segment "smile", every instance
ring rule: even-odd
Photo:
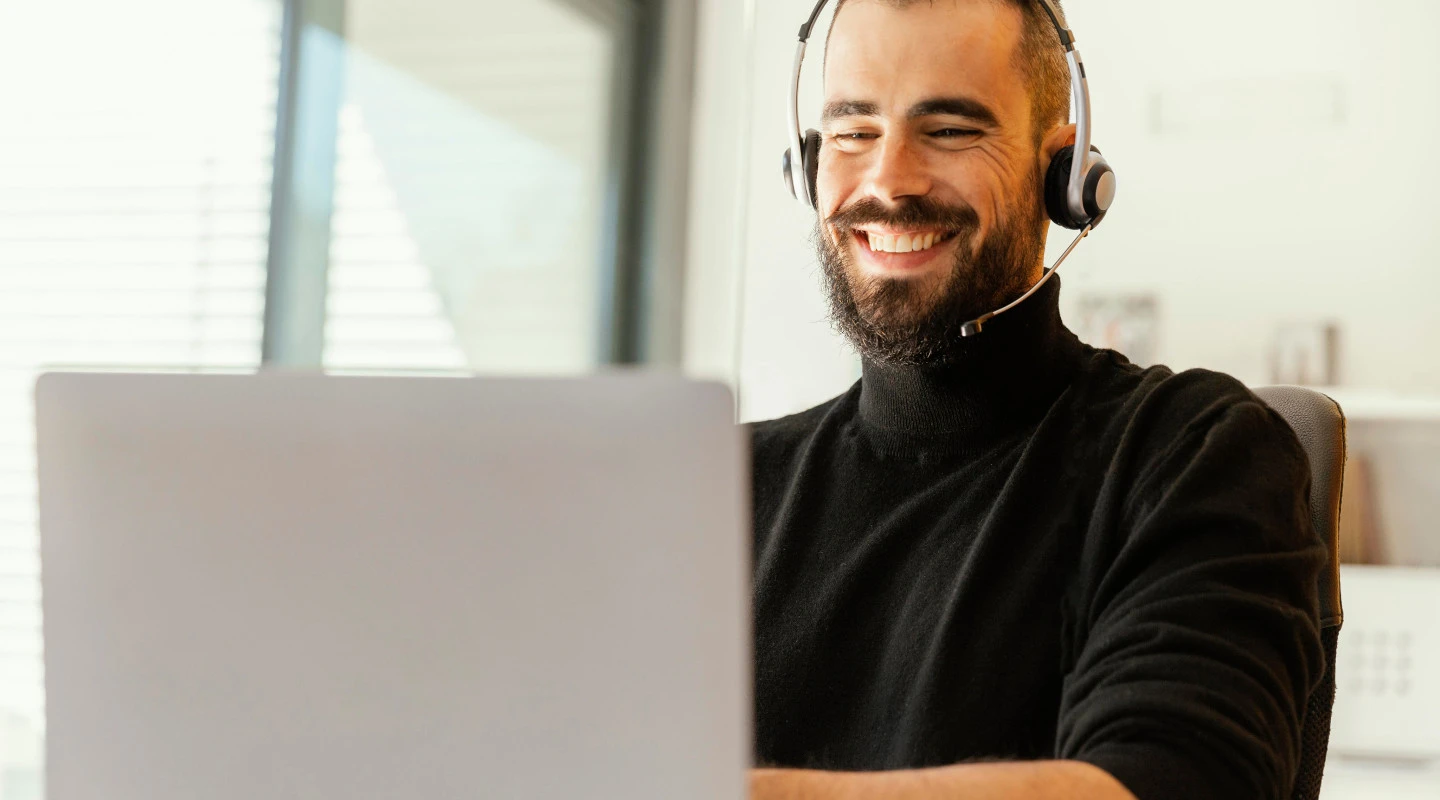
[[[886,233],[857,229],[853,232],[859,242],[873,252],[901,254],[928,250],[955,237],[956,231],[917,231],[901,233]]]
[[[893,229],[865,229],[853,228],[848,231],[855,243],[856,260],[860,269],[869,274],[894,279],[914,279],[946,269],[952,262],[953,249],[959,245],[959,230],[925,229],[904,231]]]

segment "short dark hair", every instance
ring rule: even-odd
[[[1056,29],[1038,0],[987,0],[996,3],[1002,3],[1018,9],[1023,19],[1021,38],[1014,55],[1017,66],[1026,82],[1031,104],[1032,134],[1037,146],[1052,126],[1068,121],[1070,110],[1070,75],[1063,48]],[[921,0],[873,0],[897,8],[905,8]],[[1060,0],[1051,0],[1062,25],[1068,26]],[[838,18],[841,8],[851,0],[837,0],[834,13]]]

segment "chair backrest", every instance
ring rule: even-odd
[[[1335,651],[1343,616],[1339,578],[1339,516],[1346,454],[1345,419],[1341,408],[1328,396],[1306,388],[1290,386],[1273,386],[1256,389],[1255,393],[1286,420],[1297,435],[1307,455],[1312,475],[1310,503],[1314,527],[1328,546],[1329,562],[1321,574],[1319,587],[1322,642],[1327,660],[1326,674],[1308,700],[1303,724],[1301,761],[1292,793],[1292,800],[1314,800],[1318,798],[1328,745],[1331,714],[1335,693]]]

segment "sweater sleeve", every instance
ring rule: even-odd
[[[1284,421],[1255,399],[1210,407],[1178,424],[1152,425],[1147,433],[1129,432],[1109,473],[1093,520],[1090,540],[1107,543],[1086,551],[1088,584],[1077,600],[1078,652],[1064,684],[1057,737],[1059,757],[1086,761],[1108,771],[1140,799],[1287,798],[1298,765],[1304,708],[1325,667],[1318,626],[1318,576],[1327,556],[1308,514],[1309,468],[1302,448]]]

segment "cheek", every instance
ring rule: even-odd
[[[851,200],[860,182],[860,174],[851,161],[836,153],[822,151],[817,174],[817,197],[819,210],[822,216],[827,217],[837,211]]]
[[[982,156],[985,174],[983,181],[976,181],[977,191],[983,193],[987,205],[982,213],[990,217],[990,224],[995,224],[1016,211],[1018,205],[1033,193],[1029,171],[1021,169],[1021,165],[1006,157],[1009,154],[987,153]]]
[[[981,156],[963,160],[953,164],[945,171],[944,184],[950,195],[974,209],[979,217],[981,233],[986,235],[999,225],[1011,204],[1016,189],[1008,187],[1001,172],[987,159]]]

